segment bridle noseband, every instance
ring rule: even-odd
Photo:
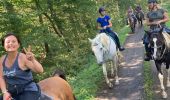
[[[160,58],[158,60],[162,59],[165,54],[167,49],[165,45],[164,44],[160,44],[162,45],[156,47],[152,46],[151,47],[152,49],[156,48],[157,49],[161,49],[161,56],[157,58]],[[153,35],[161,34],[157,32],[155,33],[150,33]],[[153,51],[151,49],[151,51],[153,55]],[[158,39],[157,36],[156,38]],[[163,53],[162,51],[163,49]]]

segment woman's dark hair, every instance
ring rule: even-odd
[[[148,0],[148,3],[158,3],[157,0]]]
[[[9,32],[4,36],[3,36],[1,40],[2,44],[2,46],[4,46],[4,42],[5,40],[8,36],[12,36],[16,37],[17,40],[20,45],[21,45],[21,42],[18,36],[15,34],[11,32]]]

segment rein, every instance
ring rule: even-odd
[[[165,42],[165,47],[161,56],[159,59],[162,59],[165,54],[167,49],[166,42],[167,41],[163,41]],[[150,47],[153,48],[157,48],[157,49],[162,47],[163,49],[163,45],[156,47]],[[162,27],[160,25],[159,23],[159,27]]]

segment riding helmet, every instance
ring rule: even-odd
[[[105,8],[101,7],[100,7],[98,11],[99,11],[100,14],[102,12],[105,11]]]
[[[157,0],[148,0],[148,3],[152,3],[153,2],[158,3]]]

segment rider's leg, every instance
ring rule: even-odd
[[[145,44],[145,49],[146,53],[145,54],[145,59],[144,57],[145,61],[147,61],[151,60],[151,49],[148,45],[150,44]]]
[[[40,95],[39,92],[35,91],[26,91],[24,92],[20,95],[18,100],[38,100]]]
[[[114,32],[110,30],[109,29],[108,33],[115,41],[117,45],[117,46],[121,52],[122,51],[126,48],[121,47],[119,39],[115,32]]]
[[[146,53],[145,54],[145,59],[144,57],[145,61],[149,61],[151,58],[151,48],[149,46],[148,35],[146,33],[143,38],[143,45],[144,43]]]
[[[3,96],[1,94],[0,96],[0,100],[3,100]]]

